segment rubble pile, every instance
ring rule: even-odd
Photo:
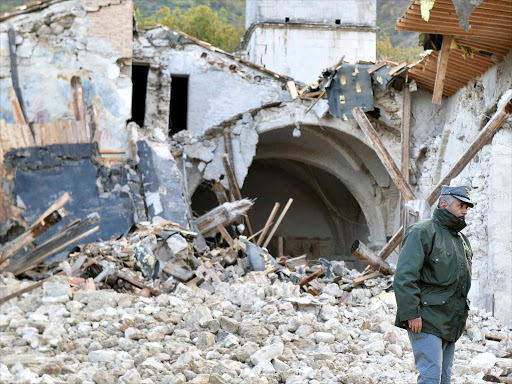
[[[358,289],[353,289],[340,304],[344,292],[337,283],[325,284],[319,296],[302,293],[298,285],[290,281],[268,280],[258,283],[243,278],[217,284],[213,292],[179,283],[171,294],[163,293],[155,297],[143,297],[111,290],[78,290],[74,292],[68,276],[53,276],[39,288],[3,304],[0,308],[0,381],[4,383],[130,383],[311,383],[413,383],[416,377],[412,354],[406,332],[393,326],[396,307],[393,294],[385,291],[390,279],[379,278]],[[512,376],[512,359],[504,357],[512,351],[512,328],[503,328],[488,314],[472,309],[467,331],[457,344],[454,366],[453,383],[485,383],[484,377]],[[0,276],[1,294],[19,290],[31,282],[17,280],[11,273]],[[497,341],[487,340],[491,333]]]

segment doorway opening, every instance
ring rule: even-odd
[[[129,122],[133,121],[143,128],[145,114],[146,102],[147,85],[149,69],[149,65],[141,64],[132,64],[132,82],[133,86],[132,91],[132,116]]]

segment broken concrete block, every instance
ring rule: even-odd
[[[68,281],[67,277],[56,276],[43,284],[43,295],[42,302],[47,303],[63,303],[67,302],[71,298],[72,292],[71,288]]]
[[[146,203],[151,218],[159,216],[188,228],[187,213],[187,207],[182,189],[181,178],[175,161],[166,145],[157,143],[149,143],[145,141],[138,141],[137,146],[139,161],[138,167],[143,184]]]
[[[255,366],[264,362],[269,362],[274,359],[282,355],[284,350],[284,345],[281,343],[276,343],[264,347],[260,349],[256,352],[250,357],[251,361]]]
[[[172,257],[178,260],[183,260],[188,258],[189,252],[189,246],[187,241],[179,234],[175,234],[168,238],[166,242],[167,246],[171,253]]]

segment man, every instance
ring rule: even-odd
[[[394,287],[398,308],[395,325],[407,329],[412,346],[416,367],[419,371],[418,384],[449,384],[455,344],[464,330],[469,308],[467,297],[470,288],[472,252],[467,238],[460,231],[466,227],[465,217],[468,207],[473,207],[470,197],[471,189],[465,186],[455,187],[443,186],[438,206],[433,213],[433,217],[410,226],[405,234],[394,280]]]

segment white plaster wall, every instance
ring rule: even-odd
[[[287,17],[290,21],[303,22],[310,22],[326,24],[334,24],[336,19],[340,20],[342,24],[354,24],[376,26],[376,0],[246,0],[246,28],[255,22],[268,21],[273,21],[284,22]]]
[[[512,175],[512,124],[509,123],[507,128],[503,128],[493,137],[491,152],[491,162],[489,184],[491,195],[489,202],[488,228],[488,246],[490,272],[488,277],[491,282],[492,292],[487,292],[494,296],[494,304],[495,316],[505,324],[512,324],[512,313],[511,309],[512,299]]]
[[[337,28],[319,28],[292,26],[264,25],[256,27],[251,36],[246,52],[248,60],[264,66],[272,71],[286,75],[303,82],[309,83],[317,80],[323,69],[335,65],[345,55],[345,61],[354,62],[359,60],[376,61],[376,31],[362,31]]]
[[[169,108],[168,103],[171,84],[169,79],[173,75],[186,75],[189,79],[187,123],[188,130],[192,135],[200,136],[210,128],[241,113],[268,103],[290,99],[285,81],[277,79],[269,74],[245,65],[234,59],[221,53],[212,51],[195,44],[180,45],[170,48],[166,30],[160,28],[148,32],[137,39],[134,43],[134,61],[150,63],[150,76],[154,77],[155,86],[147,91],[146,108],[154,111],[145,121],[145,125],[150,129],[160,128],[167,132]],[[155,83],[166,84],[166,86],[157,88]],[[163,105],[160,100],[165,100]]]

